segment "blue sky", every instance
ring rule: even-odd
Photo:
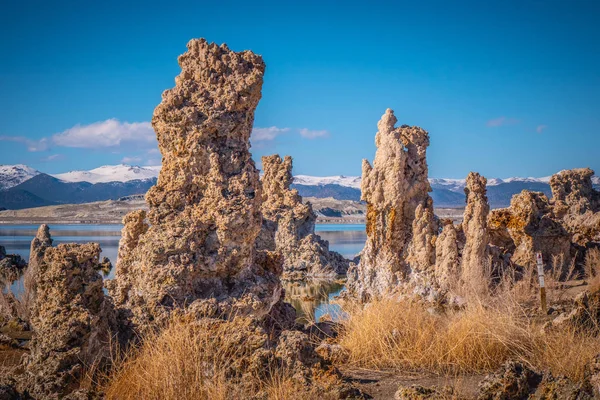
[[[254,158],[273,153],[293,155],[296,174],[327,175],[360,175],[361,158],[373,159],[376,124],[387,107],[394,109],[400,124],[419,125],[430,132],[431,141],[428,156],[431,177],[462,178],[472,169],[489,177],[546,176],[562,169],[588,166],[600,172],[600,2],[594,1],[442,1],[351,2],[281,2],[237,1],[152,2],[25,1],[5,3],[0,18],[0,164],[24,163],[51,173],[118,163],[155,164],[161,157],[156,152],[152,130],[148,124],[163,90],[172,87],[179,68],[176,61],[190,38],[204,37],[238,51],[250,49],[263,56],[267,65],[263,94],[255,119]]]

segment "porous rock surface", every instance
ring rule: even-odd
[[[535,267],[537,252],[541,252],[544,260],[548,263],[560,259],[560,263],[564,266],[568,265],[570,261],[571,236],[557,219],[547,197],[542,193],[525,190],[512,197],[510,208],[494,210],[489,216],[488,223],[490,229],[494,231],[492,238],[501,238],[497,244],[504,247],[508,252],[512,253],[511,260],[513,264],[523,267]],[[511,237],[507,244],[506,236]]]
[[[570,312],[561,314],[551,322],[552,327],[568,325],[568,329],[593,335],[600,335],[600,290],[586,290],[577,295],[573,302],[573,308]]]
[[[561,171],[551,177],[550,182],[553,197],[554,209],[556,216],[562,220],[566,228],[573,236],[573,241],[582,246],[591,241],[596,242],[600,242],[600,193],[593,188],[591,178],[594,174],[594,171],[588,168],[577,169]]]
[[[489,241],[487,229],[487,220],[489,212],[489,206],[486,194],[487,179],[478,173],[470,172],[466,179],[465,196],[466,194],[466,205],[462,225],[465,237],[465,245],[462,254],[461,273],[463,282],[471,282],[479,280],[484,277],[484,270],[485,266],[488,261],[488,253],[487,248]]]
[[[262,228],[257,239],[257,248],[280,252],[283,257],[283,279],[302,279],[308,277],[333,277],[346,273],[349,263],[339,254],[329,250],[329,244],[315,233],[315,226],[316,216],[310,203],[304,204],[301,197],[295,189],[290,189],[293,180],[292,173],[292,158],[288,155],[282,160],[280,155],[262,156],[262,163],[264,174],[261,181],[262,185],[262,213],[263,217]]]
[[[561,269],[564,276],[573,261],[580,264],[587,249],[600,246],[600,193],[593,188],[591,178],[595,172],[588,168],[561,171],[552,176],[550,182],[553,196],[550,200],[543,194],[525,190],[512,198],[510,207],[492,211],[488,219],[488,228],[490,232],[490,242],[511,255],[511,262],[517,266],[535,266],[535,253],[541,252],[546,265],[552,265]]]
[[[249,152],[249,141],[256,107],[260,98],[265,65],[261,57],[249,51],[233,52],[225,45],[210,44],[202,39],[188,42],[188,51],[178,58],[182,70],[174,88],[164,92],[161,104],[155,109],[152,121],[163,158],[162,166],[157,183],[145,196],[149,208],[146,225],[142,211],[126,216],[123,239],[116,268],[116,277],[109,287],[118,307],[130,309],[135,323],[140,326],[164,317],[172,308],[183,307],[197,300],[217,299],[211,303],[240,313],[259,317],[265,315],[280,298],[282,290],[277,276],[280,272],[280,261],[276,255],[255,250],[255,243],[262,224],[261,208],[262,198],[258,172]]]
[[[435,272],[436,279],[440,286],[445,289],[449,289],[453,284],[457,283],[460,276],[460,257],[457,227],[453,223],[451,219],[442,221],[443,227],[441,232],[436,241]]]
[[[104,294],[102,278],[98,272],[100,248],[98,244],[62,244],[55,248],[50,247],[45,249],[42,260],[38,259],[36,287],[37,292],[30,323],[35,333],[30,345],[31,350],[26,360],[24,374],[19,377],[18,387],[20,391],[36,399],[61,398],[77,389],[85,368],[95,365],[99,367],[109,361],[111,332],[115,332],[116,328],[112,304]]]
[[[454,394],[452,388],[448,387],[438,388],[430,388],[417,385],[405,386],[401,385],[396,392],[394,396],[394,400],[429,400],[450,398],[453,399],[462,400],[461,398]]]
[[[367,240],[358,266],[351,266],[348,273],[348,289],[351,294],[365,301],[372,297],[378,297],[398,290],[401,283],[407,281],[411,274],[427,272],[430,262],[433,258],[434,248],[426,244],[433,231],[427,226],[433,214],[432,203],[429,193],[431,189],[427,179],[428,171],[426,160],[426,150],[429,144],[429,134],[419,127],[395,127],[397,119],[391,109],[387,109],[379,122],[375,142],[377,149],[373,167],[367,160],[363,160],[361,190],[363,199],[367,204],[366,232]],[[411,243],[416,235],[418,243],[411,249]],[[408,260],[410,255],[412,262]]]
[[[535,371],[519,362],[508,362],[495,373],[487,376],[480,384],[478,400],[529,400],[556,399],[590,400],[594,398],[590,385],[586,384],[577,384],[564,377],[555,377],[548,373],[542,373]]]
[[[46,249],[52,248],[53,240],[50,234],[50,227],[46,224],[39,225],[39,227],[34,238],[31,243],[30,248],[30,253],[28,266],[25,272],[24,284],[25,290],[25,294],[29,297],[26,301],[27,303],[35,301],[36,293],[37,280],[39,276],[38,270],[39,272],[40,265],[43,261]]]
[[[4,246],[0,246],[0,283],[9,284],[19,278],[27,266],[27,262],[21,258],[21,256],[14,254],[7,254]]]
[[[437,229],[438,225],[433,212],[433,199],[427,198],[424,204],[419,204],[415,210],[415,217],[412,223],[412,228],[413,236],[409,248],[408,256],[406,261],[410,265],[412,270],[417,271],[429,271],[431,266],[435,264],[435,243],[437,235]]]

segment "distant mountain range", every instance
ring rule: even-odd
[[[100,167],[90,171],[74,171],[53,176],[37,171],[22,165],[0,167],[0,197],[0,208],[11,209],[20,209],[52,205],[67,204],[77,204],[107,200],[114,200],[126,196],[145,193],[149,188],[155,184],[160,167],[134,167],[126,165]]]
[[[104,166],[88,171],[72,171],[65,173],[52,175],[56,178],[65,182],[86,182],[93,183],[126,182],[137,180],[153,179],[158,177],[161,166],[148,166],[144,167],[121,164],[112,166]]]
[[[0,166],[0,208],[13,209],[21,209],[51,205],[70,204],[78,204],[96,201],[113,200],[130,195],[143,194],[155,183],[161,166],[141,167],[122,164],[113,166],[104,166],[88,171],[72,171],[65,173],[51,175],[43,173],[25,165],[10,165]],[[318,177],[303,175],[296,175],[292,186],[304,197],[326,198],[331,197],[338,200],[360,200],[360,177],[352,176],[340,176]],[[493,178],[488,180],[488,196],[491,207],[495,208],[508,206],[513,195],[524,189],[543,192],[550,196],[549,177],[541,178],[513,178],[501,179]],[[465,200],[464,189],[465,179],[447,179],[431,178],[430,182],[433,190],[431,194],[436,207],[453,208],[464,206]],[[592,178],[596,187],[600,187],[600,177],[596,176]]]
[[[316,177],[299,175],[294,177],[294,186],[303,197],[332,197],[338,200],[360,200],[360,177],[344,176]],[[492,208],[509,207],[512,196],[526,189],[531,191],[542,192],[551,197],[551,192],[549,184],[550,176],[538,178],[529,177],[525,178],[513,177],[504,179],[494,178],[488,179],[487,192],[489,203]],[[429,178],[432,189],[432,197],[436,208],[456,208],[465,206],[465,197],[464,190],[466,183],[465,179],[455,179]],[[600,176],[595,176],[591,179],[596,188],[600,189]]]

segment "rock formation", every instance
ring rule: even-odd
[[[488,225],[493,232],[492,238],[502,238],[500,243],[493,243],[504,247],[506,251],[512,254],[511,260],[513,264],[523,267],[535,267],[536,253],[541,252],[545,261],[549,263],[557,259],[561,259],[561,264],[568,265],[570,260],[571,236],[556,219],[551,206],[546,196],[542,193],[532,192],[526,190],[512,197],[510,208],[495,210],[489,216]],[[506,236],[509,236],[512,242],[507,244]]]
[[[458,235],[456,227],[453,225],[452,220],[448,219],[443,221],[443,226],[442,231],[436,241],[435,270],[435,275],[438,282],[442,288],[449,289],[453,284],[457,283],[460,276],[460,257],[458,245]]]
[[[62,244],[55,248],[46,248],[42,260],[38,259],[36,280],[37,296],[32,311],[31,322],[35,335],[30,345],[31,351],[26,362],[25,374],[20,377],[19,388],[34,398],[60,398],[76,390],[85,368],[103,365],[110,356],[109,346],[111,332],[116,330],[111,302],[104,296],[102,278],[98,272],[100,248],[97,244]]]
[[[0,246],[0,283],[9,284],[17,279],[21,276],[27,265],[27,264],[19,255],[13,254],[7,254],[4,246]]]
[[[29,307],[31,308],[36,297],[36,288],[39,268],[44,258],[46,249],[51,248],[53,241],[50,234],[50,230],[47,224],[40,225],[34,238],[30,246],[30,254],[28,266],[24,278],[24,287],[25,289],[23,302]]]
[[[407,260],[413,270],[420,271],[427,271],[431,266],[435,264],[435,242],[437,234],[437,226],[433,211],[433,199],[427,198],[425,204],[419,204],[415,211],[415,217],[412,224],[412,228],[413,236],[410,245]]]
[[[572,267],[573,259],[576,264],[582,264],[586,251],[591,248],[600,246],[600,192],[593,189],[591,178],[595,172],[588,168],[561,171],[552,176],[550,181],[553,197],[550,201],[544,194],[525,190],[512,198],[510,208],[495,210],[489,215],[488,224],[491,243],[503,249],[506,254],[511,254],[511,263],[522,267],[535,265],[535,252],[541,252],[546,265],[562,268],[563,275]]]
[[[486,194],[487,179],[477,173],[472,172],[467,176],[465,189],[466,199],[466,205],[462,225],[465,237],[465,245],[462,254],[461,274],[464,283],[480,281],[485,276],[484,269],[489,261],[488,256],[487,247],[489,242],[487,230],[487,220],[489,212],[489,206]]]
[[[349,263],[340,254],[330,251],[328,243],[315,234],[315,226],[316,216],[310,204],[303,204],[302,198],[295,189],[289,189],[292,182],[292,157],[286,156],[283,161],[278,155],[261,157],[264,173],[262,180],[262,211],[263,219],[262,228],[257,240],[257,248],[262,249],[281,252],[284,261],[282,278],[287,279],[301,279],[307,277],[333,277],[341,274],[345,274]]]
[[[166,315],[170,309],[187,305],[197,300],[216,299],[219,306],[235,304],[235,309],[242,314],[265,315],[280,298],[282,290],[277,276],[280,272],[280,261],[273,254],[256,252],[255,243],[262,224],[259,175],[249,152],[249,141],[256,107],[260,98],[265,66],[261,57],[249,51],[234,53],[225,45],[208,44],[204,39],[189,41],[188,51],[178,58],[182,72],[176,79],[176,87],[164,92],[161,104],[155,109],[152,123],[156,132],[163,161],[157,184],[145,195],[149,210],[147,216],[149,227],[143,221],[143,212],[126,216],[115,281],[109,286],[118,306],[131,309],[136,323],[141,325]]]
[[[565,226],[568,231],[573,234],[573,241],[581,246],[591,241],[600,242],[600,192],[593,189],[591,179],[595,172],[588,168],[586,168],[562,171],[552,176],[550,182],[553,197],[554,211],[557,217],[563,220]]]
[[[418,127],[409,127],[405,125],[395,129],[396,118],[392,110],[388,109],[379,122],[375,142],[377,150],[373,166],[363,159],[362,184],[362,200],[367,201],[367,219],[366,223],[367,239],[359,265],[350,269],[348,273],[348,288],[350,293],[364,300],[395,291],[400,283],[407,280],[411,272],[419,272],[427,268],[428,260],[432,260],[434,250],[432,246],[419,247],[419,242],[410,250],[414,235],[413,226],[418,230],[416,240],[426,244],[432,231],[427,225],[433,215],[431,198],[428,193],[431,189],[427,179],[428,171],[426,160],[426,150],[429,144],[429,137],[426,131]],[[410,253],[412,262],[408,262]]]
[[[566,399],[591,400],[594,398],[592,389],[588,383],[578,384],[565,377],[555,377],[550,373],[540,373],[518,362],[511,361],[502,366],[496,373],[488,375],[479,385],[479,393],[477,399],[482,400],[521,399]]]
[[[596,289],[594,290],[588,290],[584,291],[575,297],[573,304],[573,309],[569,312],[563,312],[551,322],[551,326],[555,327],[568,325],[568,329],[593,335],[600,335],[600,290]]]

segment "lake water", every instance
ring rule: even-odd
[[[331,299],[343,290],[343,282],[312,282],[308,284],[285,284],[286,292],[286,299],[296,308],[300,319],[309,320],[311,315],[317,320],[324,314],[329,314],[334,318],[339,318],[341,311],[338,306],[330,303]],[[50,230],[54,245],[62,243],[81,243],[94,242],[99,243],[102,249],[101,257],[108,257],[115,266],[117,258],[118,246],[122,225],[106,225],[92,224],[60,225],[50,225]],[[318,224],[315,231],[324,239],[329,241],[330,249],[338,252],[347,258],[352,259],[361,251],[366,240],[365,224]],[[8,254],[19,254],[27,261],[29,257],[30,245],[39,225],[0,225],[0,245],[4,246]],[[18,282],[11,286],[13,291],[21,291],[21,284]],[[114,268],[105,278],[110,279],[114,278]]]

